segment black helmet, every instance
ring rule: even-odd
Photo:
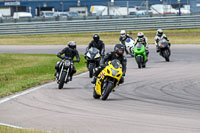
[[[114,51],[119,55],[123,55],[125,49],[124,45],[120,44],[116,44],[114,48]],[[122,51],[122,52],[121,53],[121,51]]]
[[[94,34],[93,37],[94,41],[97,42],[99,41],[100,37],[98,34]]]
[[[163,33],[162,29],[159,29],[157,30],[157,34],[160,38],[163,34]]]
[[[68,44],[69,48],[76,49],[76,45],[75,41],[69,41]]]

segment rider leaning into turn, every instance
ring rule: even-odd
[[[76,60],[72,61],[75,62],[80,62],[80,57],[78,51],[76,49],[76,43],[73,41],[71,41],[67,43],[68,47],[64,48],[62,51],[58,52],[57,57],[62,58],[60,59],[64,59],[66,57],[71,57],[72,60],[76,55]],[[55,76],[60,72],[60,66],[59,68],[61,61],[59,61],[56,65],[55,67],[56,71]],[[70,75],[69,79],[71,82],[73,74],[77,72],[76,71],[74,64],[72,67],[73,67],[71,72]],[[64,57],[62,56],[64,53]]]
[[[100,55],[103,56],[105,55],[105,45],[103,41],[101,39],[100,41],[100,36],[98,34],[94,34],[93,37],[93,39],[88,46],[86,50],[87,51],[92,47],[93,47],[97,48],[100,52]]]
[[[123,57],[124,49],[125,49],[124,45],[120,44],[116,44],[114,48],[114,51],[106,54],[105,57],[101,60],[101,64],[100,67],[96,68],[95,69],[94,77],[91,83],[95,84],[98,74],[105,68],[105,64],[107,64],[109,60],[110,61],[111,61],[115,59],[118,59],[122,65],[122,70],[123,74],[120,81],[119,83],[122,84],[124,82],[124,78],[123,76],[125,76],[126,70],[127,61],[125,57],[124,55]]]
[[[122,44],[126,47],[125,44],[126,39],[129,38],[133,39],[134,40],[128,33],[127,35],[125,30],[121,30],[120,33],[120,38],[119,39],[121,44]],[[128,52],[126,48],[125,48],[126,54],[128,54]]]
[[[139,43],[141,43],[145,46],[147,58],[149,54],[148,43],[147,37],[145,37],[143,32],[139,32],[137,35],[137,37],[135,41],[135,42],[134,46],[135,45]]]
[[[169,42],[169,40],[165,34],[163,34],[163,30],[162,29],[158,29],[157,32],[157,33],[155,37],[156,53],[157,52],[159,52],[158,44],[160,40],[165,39],[168,43],[170,47],[171,44]]]

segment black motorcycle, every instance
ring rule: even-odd
[[[85,55],[85,59],[87,60],[87,66],[89,73],[89,77],[92,78],[93,76],[93,69],[99,66],[100,64],[100,58],[101,60],[100,51],[96,48],[92,47],[88,50],[87,51]]]
[[[164,58],[166,58],[164,59],[168,62],[171,60],[169,58],[171,54],[170,46],[168,42],[164,40],[160,40],[158,46],[160,53],[160,55]]]
[[[73,68],[73,61],[71,57],[64,57],[61,61],[59,66],[60,70],[59,68],[60,72],[58,74],[57,72],[56,79],[58,84],[58,88],[61,89],[63,88],[64,84],[65,83],[69,82],[70,76],[70,74]]]

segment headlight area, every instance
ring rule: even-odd
[[[98,54],[96,54],[95,58],[99,58],[100,56],[99,52]]]
[[[64,66],[70,66],[71,62],[69,60],[65,60],[64,64],[66,65]]]
[[[86,54],[86,58],[90,58],[89,59],[91,58],[91,54],[89,52]]]
[[[111,68],[112,74],[112,76],[114,76],[118,73],[120,72],[118,71],[117,71]]]

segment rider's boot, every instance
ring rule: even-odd
[[[97,83],[96,82],[97,77],[94,76],[92,81],[90,82],[93,84]]]
[[[72,77],[74,76],[70,75],[69,77],[69,81],[72,81]]]

